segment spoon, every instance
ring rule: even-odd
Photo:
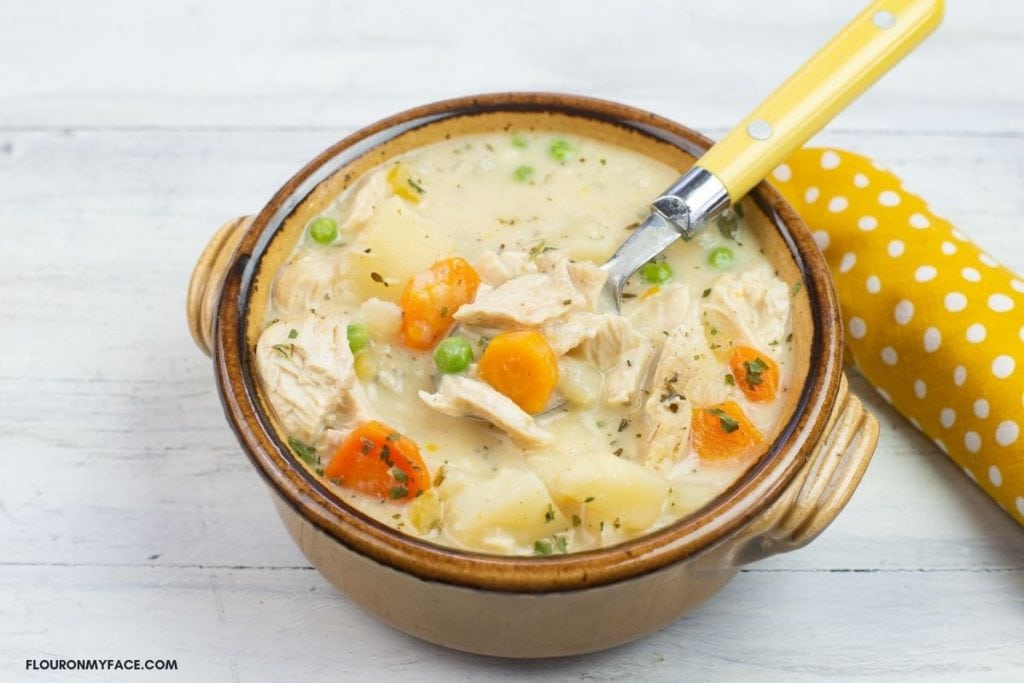
[[[706,153],[692,167],[653,202],[651,213],[601,268],[608,274],[603,294],[619,311],[624,284],[637,270],[680,238],[688,240],[743,196],[856,98],[901,60],[939,25],[944,11],[944,0],[875,0]]]
[[[622,288],[636,271],[679,239],[689,240],[746,193],[927,37],[940,24],[944,10],[944,0],[875,0],[709,150],[697,162],[652,203],[650,214],[601,268],[608,276],[601,295],[610,310],[620,311]],[[560,407],[565,401],[554,398],[540,415]]]

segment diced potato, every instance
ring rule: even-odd
[[[555,505],[543,482],[531,471],[505,468],[493,477],[461,488],[445,501],[444,527],[448,534],[465,545],[474,549],[498,551],[505,549],[509,538],[521,546],[531,546],[537,540],[564,531],[570,527],[570,522]]]
[[[410,503],[407,512],[410,523],[421,533],[426,533],[440,524],[441,514],[441,504],[436,490],[432,488],[425,491]]]
[[[717,482],[706,480],[689,481],[673,480],[669,496],[671,511],[674,516],[684,516],[698,510],[719,494],[727,483]]]
[[[600,396],[603,382],[603,378],[600,372],[592,363],[565,356],[558,360],[559,370],[559,379],[558,390],[566,400],[577,405],[586,406],[595,402]]]
[[[658,519],[669,489],[669,482],[661,475],[633,462],[608,453],[597,452],[582,454],[540,454],[529,457],[528,464],[544,482],[555,501],[566,507],[582,505],[588,522],[603,520],[613,525],[616,521],[628,531],[641,531],[647,529]]]
[[[393,196],[378,205],[368,223],[348,250],[341,269],[342,284],[362,301],[373,297],[394,303],[400,298],[406,282],[410,277],[456,251],[456,245],[443,229],[420,215],[405,201]]]

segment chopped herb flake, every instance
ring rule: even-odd
[[[716,408],[708,409],[711,414],[719,418],[721,427],[724,432],[729,433],[736,432],[739,428],[739,422],[723,410]]]
[[[319,464],[319,460],[316,453],[316,449],[312,446],[305,443],[294,437],[290,436],[287,438],[289,446],[294,453],[307,464],[311,466],[315,466]]]
[[[294,339],[297,337],[298,333],[297,329],[292,328],[289,332],[288,337],[290,339]]]
[[[761,385],[763,381],[762,373],[768,370],[768,366],[762,358],[758,357],[751,361],[747,361],[743,363],[746,374],[745,381],[750,387]]]
[[[550,502],[544,516],[546,524],[554,521],[555,517],[555,513],[553,508]]]
[[[396,500],[404,498],[408,495],[408,490],[405,486],[399,485],[390,488],[389,492],[389,496],[391,500]]]
[[[552,552],[552,547],[549,541],[541,539],[536,541],[533,547],[533,554],[539,556],[549,556]]]
[[[276,344],[271,347],[273,349],[282,355],[282,356],[290,358],[294,351],[294,344],[285,344]]]
[[[425,190],[420,184],[413,180],[414,179],[408,178],[407,182],[414,190],[420,194],[425,194]]]

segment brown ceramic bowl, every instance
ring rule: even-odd
[[[565,95],[514,93],[463,98],[427,105],[380,121],[331,146],[288,181],[255,218],[240,218],[226,224],[211,240],[194,272],[189,291],[187,317],[198,345],[213,356],[218,389],[229,421],[247,455],[268,484],[286,528],[312,564],[352,600],[398,629],[435,643],[477,653],[516,657],[558,656],[599,650],[635,639],[668,624],[706,600],[732,578],[744,564],[807,544],[835,518],[860,480],[877,441],[877,423],[848,392],[842,370],[841,323],[830,274],[804,223],[769,184],[763,182],[752,191],[747,221],[760,238],[771,261],[786,281],[803,283],[792,301],[797,391],[789,392],[788,418],[766,455],[728,490],[697,513],[653,533],[613,547],[549,558],[491,556],[433,545],[384,526],[340,501],[298,462],[284,444],[253,373],[252,356],[273,275],[292,249],[308,219],[365,171],[404,151],[456,134],[531,128],[570,131],[630,148],[685,170],[711,143],[703,135],[653,114],[615,103]]]

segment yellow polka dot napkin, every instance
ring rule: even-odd
[[[950,457],[1005,510],[1024,525],[1024,345],[1024,279],[999,264],[946,221],[931,212],[924,200],[904,190],[899,179],[861,155],[833,149],[802,149],[777,168],[769,178],[806,221],[832,270],[843,311],[848,356],[879,393]]]

